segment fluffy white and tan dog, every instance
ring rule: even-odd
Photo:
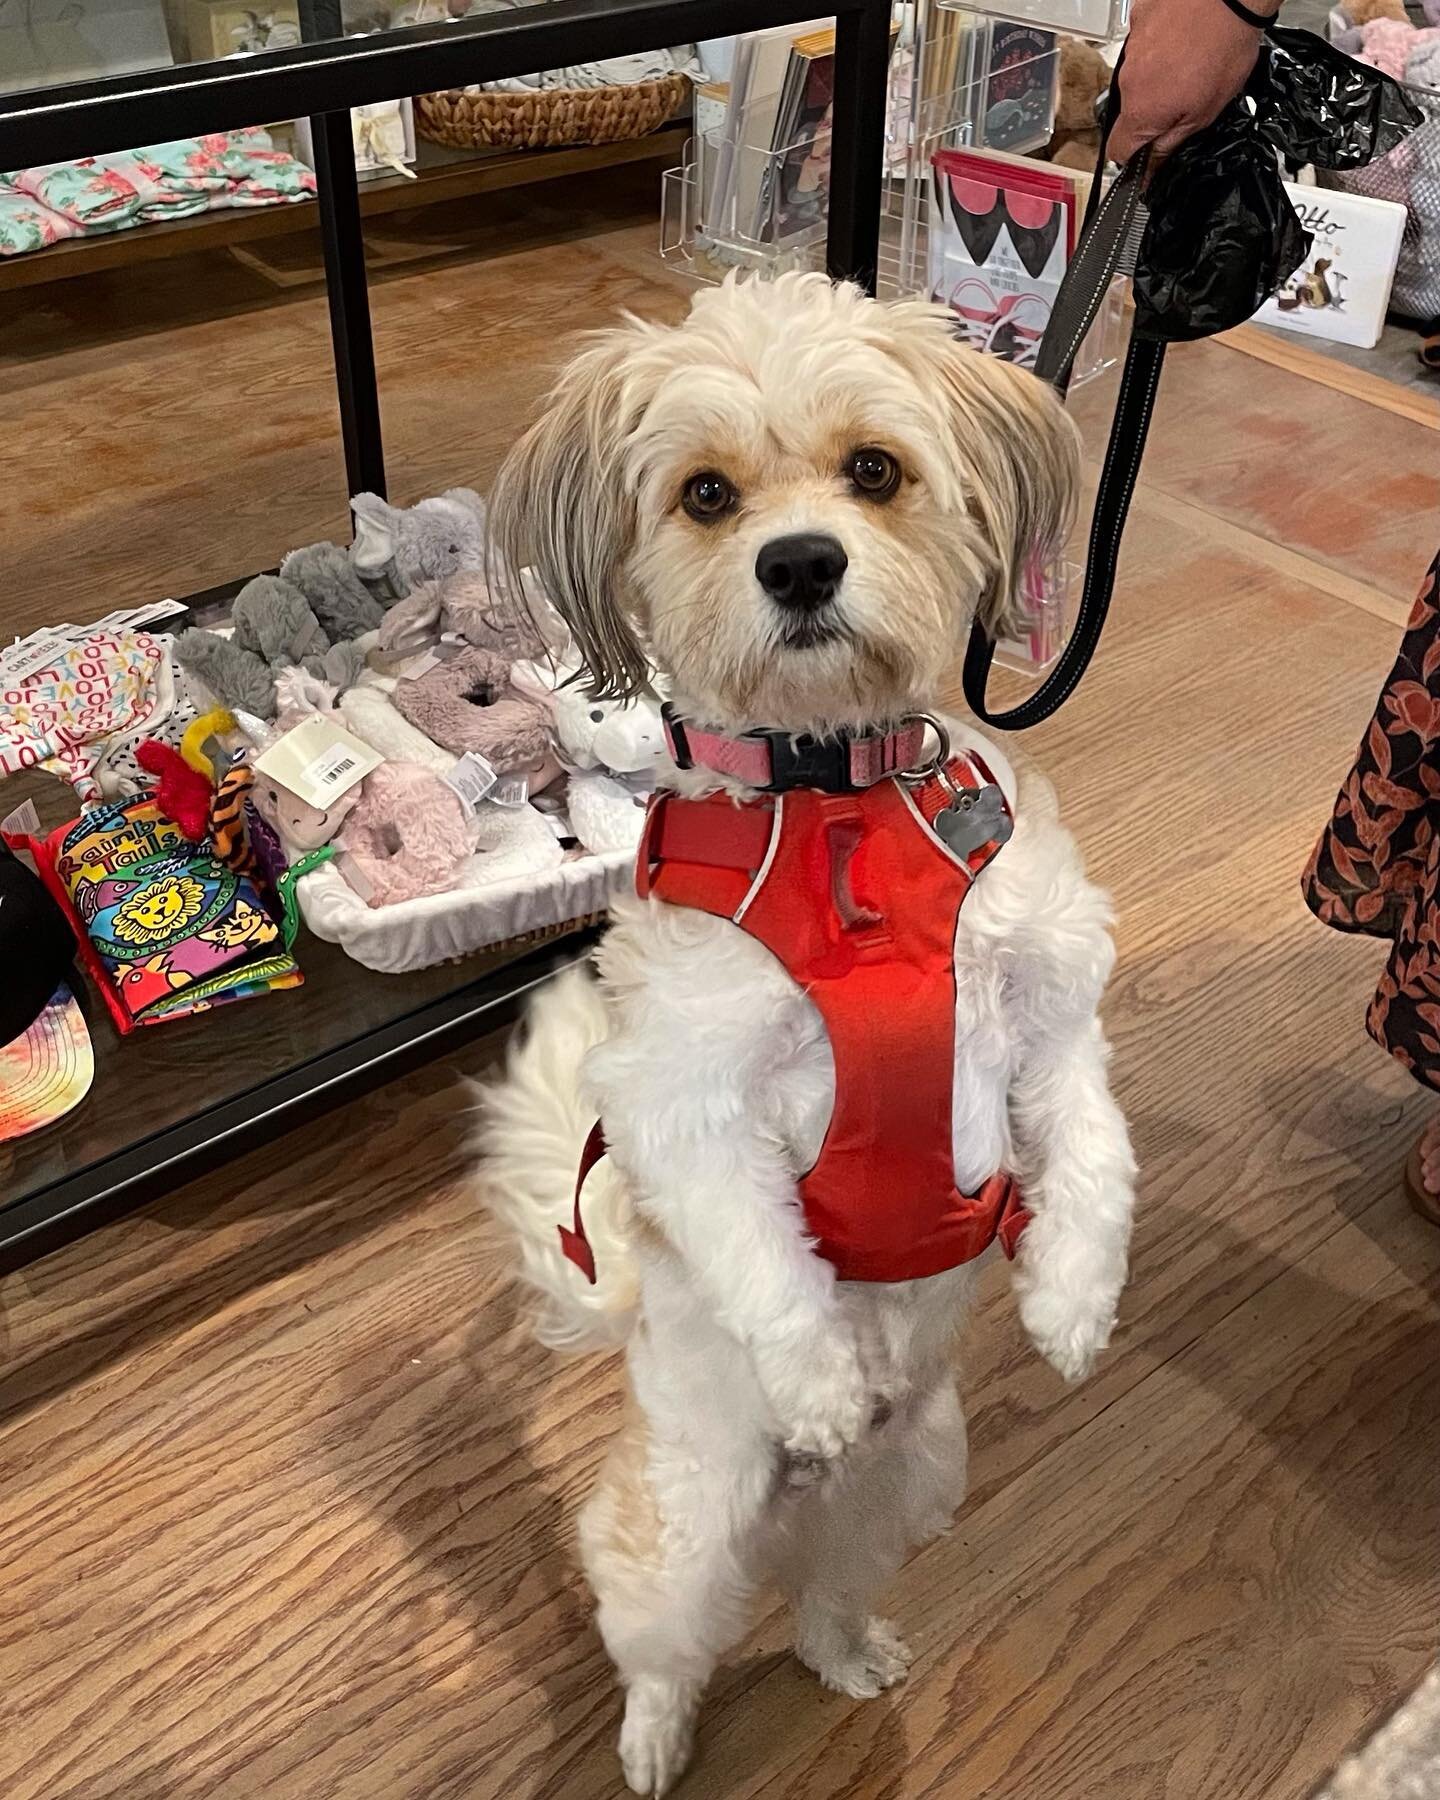
[[[515,1236],[545,1342],[569,1350],[625,1344],[631,1404],[579,1531],[602,1634],[627,1691],[620,1752],[632,1790],[664,1794],[687,1766],[701,1693],[719,1658],[743,1635],[758,1588],[778,1583],[794,1605],[796,1654],[832,1689],[865,1698],[902,1679],[910,1653],[872,1608],[909,1549],[945,1529],[965,1492],[966,1436],[952,1359],[979,1265],[908,1282],[840,1281],[806,1235],[796,1184],[818,1155],[834,1103],[834,1062],[819,1011],[768,950],[730,920],[649,900],[619,904],[592,975],[569,974],[545,992],[484,1110],[485,1192]],[[574,632],[598,692],[633,692],[659,670],[686,718],[726,732],[857,733],[934,707],[972,614],[1003,625],[1028,557],[1062,539],[1070,521],[1079,457],[1063,408],[1034,378],[956,343],[945,311],[922,303],[882,304],[811,275],[705,291],[678,328],[632,323],[598,338],[572,365],[500,476],[489,515],[508,563],[535,566]],[[1126,1270],[1134,1169],[1125,1124],[1109,1092],[1098,1002],[1112,962],[1106,898],[1089,883],[1044,783],[1017,780],[1001,753],[955,723],[955,745],[979,747],[1015,811],[1015,835],[974,884],[955,929],[954,1182],[966,1194],[1001,1168],[1018,1174],[1031,1215],[1013,1270],[1021,1317],[1037,1348],[1069,1380],[1084,1375],[1109,1338]],[[585,1217],[600,1276],[592,1288],[560,1252],[582,1141],[598,1115],[611,1148],[586,1190]],[[670,777],[691,796],[723,782],[698,770]]]

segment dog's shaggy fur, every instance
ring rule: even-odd
[[[486,1191],[516,1240],[545,1341],[563,1349],[626,1345],[630,1406],[580,1530],[603,1637],[627,1690],[620,1756],[635,1792],[663,1794],[686,1766],[701,1692],[717,1660],[743,1634],[756,1588],[776,1580],[794,1603],[797,1654],[834,1690],[869,1697],[903,1677],[909,1652],[871,1607],[909,1549],[945,1528],[964,1494],[967,1437],[951,1364],[976,1265],[908,1284],[839,1283],[806,1241],[794,1184],[818,1153],[833,1103],[833,1063],[819,1013],[766,949],[727,920],[634,900],[620,906],[598,958],[599,979],[570,974],[543,995],[503,1083],[485,1097]],[[954,343],[943,311],[917,302],[885,306],[813,275],[734,283],[700,296],[678,329],[633,324],[603,336],[574,363],[500,477],[490,516],[509,564],[535,566],[576,634],[597,689],[630,693],[658,665],[687,717],[733,731],[758,724],[806,732],[873,726],[932,705],[973,613],[1002,626],[1027,558],[1063,537],[1074,498],[1077,446],[1060,404],[1033,378]],[[1035,1344],[1067,1379],[1083,1376],[1109,1337],[1126,1268],[1134,1173],[1125,1125],[1108,1092],[1097,1004],[1112,961],[1106,899],[1088,883],[1043,782],[1018,783],[1003,755],[982,747],[1016,810],[1016,834],[977,883],[958,920],[953,1136],[956,1183],[970,1192],[1000,1166],[1019,1174],[1032,1215],[1014,1270],[1022,1319]],[[849,569],[804,643],[755,575],[757,552],[777,535],[821,531],[841,540]],[[587,1186],[585,1214],[601,1277],[593,1290],[561,1256],[555,1226],[567,1218],[580,1143],[600,1114],[612,1149]],[[901,471],[895,493],[875,498],[850,478],[855,450],[883,449]],[[698,522],[685,507],[686,486],[702,470],[723,475],[734,504]],[[716,782],[698,772],[675,778],[695,793]]]

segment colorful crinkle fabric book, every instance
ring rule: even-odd
[[[150,800],[98,807],[52,836],[43,847],[52,889],[61,889],[84,936],[87,967],[101,987],[122,1032],[302,982],[302,975],[286,944],[283,929],[252,880],[223,866],[207,850],[188,843]]]

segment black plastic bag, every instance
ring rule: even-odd
[[[1209,126],[1188,139],[1156,171],[1148,191],[1149,219],[1138,251],[1134,279],[1137,335],[1171,342],[1203,338],[1243,323],[1304,261],[1312,242],[1283,189],[1280,158],[1295,167],[1310,162],[1327,169],[1354,169],[1393,149],[1424,117],[1395,81],[1350,58],[1310,32],[1276,27],[1267,32],[1246,90]]]

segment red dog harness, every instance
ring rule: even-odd
[[[740,803],[719,792],[696,801],[662,793],[652,803],[639,853],[637,884],[639,894],[729,919],[767,947],[817,1006],[835,1058],[835,1105],[820,1155],[798,1187],[808,1233],[843,1280],[895,1282],[932,1276],[978,1257],[996,1237],[1011,1257],[1028,1217],[1012,1175],[996,1172],[971,1196],[955,1185],[952,1144],[955,1014],[954,942],[959,911],[971,887],[1001,845],[994,838],[962,857],[931,828],[952,797],[936,775],[915,787],[891,776],[860,792],[830,793],[801,787]],[[577,1188],[574,1230],[560,1229],[565,1252],[594,1281],[594,1259],[584,1235]],[[960,756],[947,766],[956,789],[996,786],[982,763]],[[605,1148],[598,1126],[585,1148],[580,1184]]]

